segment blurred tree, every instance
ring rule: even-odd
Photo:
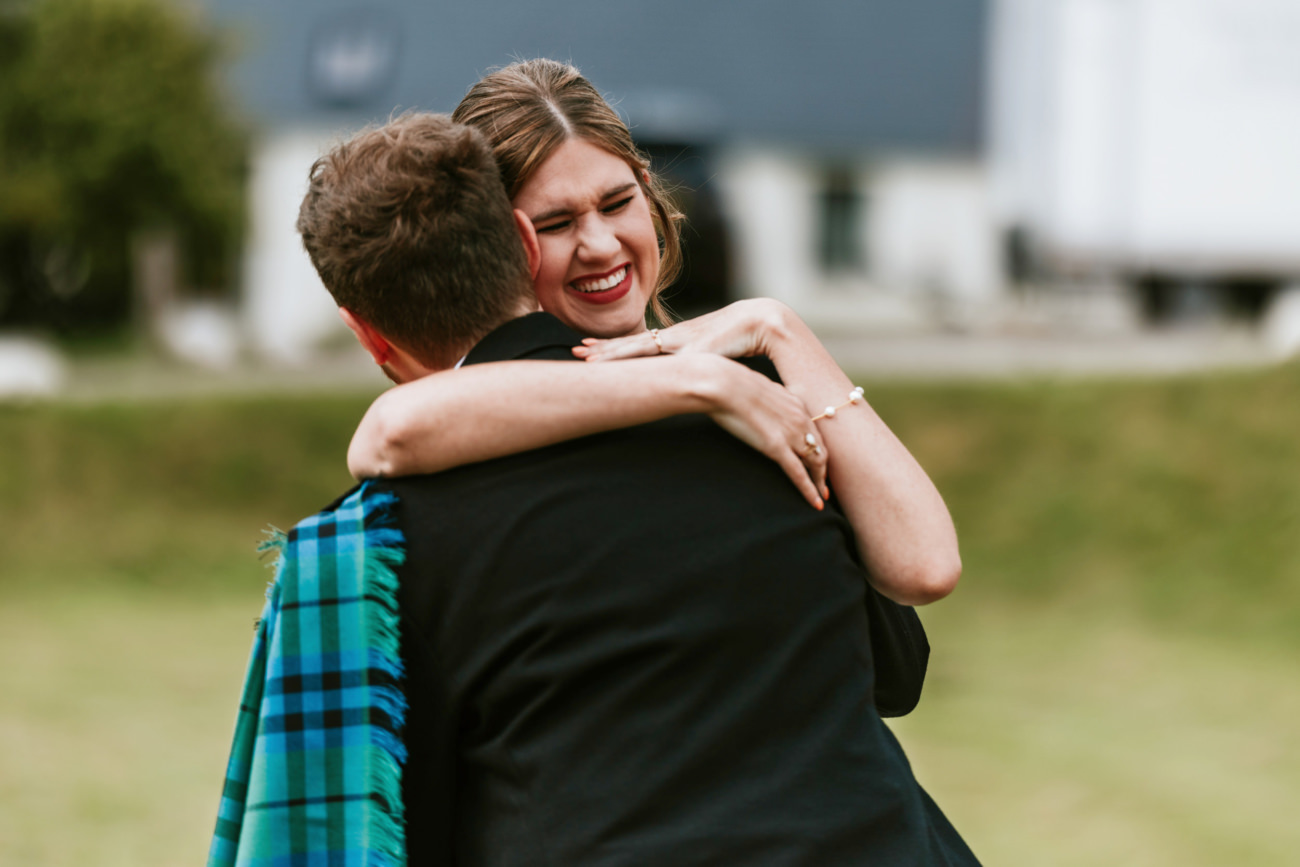
[[[173,231],[182,247],[185,283],[208,288],[228,287],[243,224],[247,139],[221,98],[215,78],[220,44],[189,12],[166,0],[0,0],[0,324],[40,324],[64,331],[119,325],[131,315],[131,241],[142,232]]]

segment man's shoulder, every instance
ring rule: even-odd
[[[383,484],[383,479],[370,479],[356,483],[319,510],[298,520],[286,534],[276,530],[275,534],[292,543],[299,540],[341,536],[351,532],[364,532],[372,528],[376,521],[385,524],[391,523],[391,507],[396,501],[396,491]]]
[[[348,498],[357,493],[365,482],[360,482],[353,485],[328,504],[320,509],[315,515],[307,517],[310,518],[322,514],[336,512]]]

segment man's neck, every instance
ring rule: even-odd
[[[530,292],[526,298],[522,298],[511,319],[518,318],[542,310],[536,299]]]
[[[464,341],[455,356],[457,360],[442,367],[430,367],[421,363],[404,353],[403,363],[399,365],[383,365],[384,372],[394,382],[400,384],[422,378],[433,373],[458,368],[478,341]],[[521,299],[511,316],[496,325],[492,330],[514,320],[542,310],[530,293],[526,298]]]

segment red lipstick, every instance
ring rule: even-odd
[[[598,305],[614,303],[622,298],[630,291],[632,284],[632,269],[629,263],[624,264],[603,274],[586,276],[570,282],[565,287],[569,294],[585,302]],[[618,273],[620,270],[625,272],[623,279],[615,285],[607,289],[588,291],[583,291],[576,288],[576,283],[592,283],[606,278]]]

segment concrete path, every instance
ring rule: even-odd
[[[1153,331],[1111,336],[991,335],[945,334],[902,336],[853,337],[822,335],[824,344],[844,368],[851,373],[876,379],[1003,379],[1025,377],[1136,376],[1164,375],[1267,365],[1278,361],[1253,330],[1208,329]]]
[[[275,367],[245,364],[226,370],[207,370],[147,357],[136,357],[107,360],[82,360],[69,363],[66,384],[56,398],[76,403],[155,400],[231,395],[249,396],[283,394],[328,393],[378,395],[389,385],[388,381],[359,347],[325,353],[309,367]]]
[[[982,335],[937,333],[917,335],[821,335],[829,350],[852,376],[870,380],[972,380],[1174,375],[1200,371],[1264,366],[1278,361],[1255,331],[1221,329],[1148,331],[1116,336]],[[66,361],[60,386],[44,398],[73,402],[130,401],[210,396],[333,392],[377,396],[388,383],[358,346],[325,352],[311,367],[291,368],[244,365],[223,371],[204,370],[146,356]]]

